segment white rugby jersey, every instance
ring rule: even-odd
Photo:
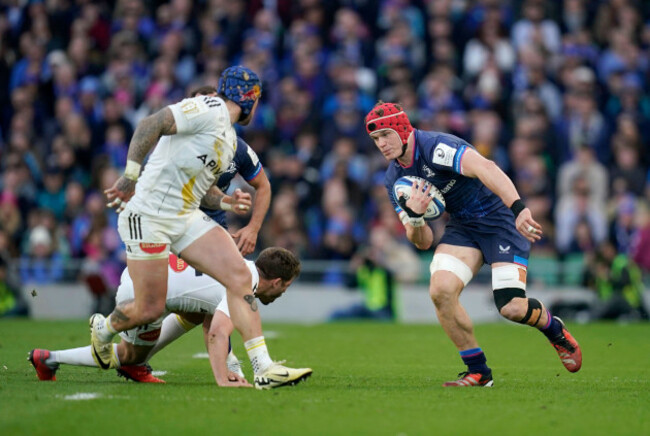
[[[166,312],[204,313],[213,314],[217,309],[229,316],[225,287],[220,283],[206,274],[197,273],[197,271],[183,260],[170,253],[168,271],[168,286],[166,302]],[[126,267],[122,274],[116,298],[117,305],[125,301],[134,298],[133,283]],[[256,290],[259,283],[259,275],[254,262],[246,259],[246,263],[252,275],[252,290]]]
[[[151,154],[137,183],[134,196],[130,201],[133,210],[150,215],[169,218],[185,215],[199,207],[201,199],[219,176],[226,171],[234,156],[237,144],[235,131],[230,121],[230,115],[222,98],[209,96],[197,96],[169,106],[176,122],[177,134],[161,137],[155,149]]]

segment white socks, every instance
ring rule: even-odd
[[[99,325],[96,330],[97,335],[101,341],[106,342],[110,342],[117,332],[113,327],[111,323],[111,314],[105,318],[105,322]]]
[[[171,314],[164,318],[161,328],[161,332],[156,344],[147,357],[146,362],[147,362],[158,352],[170,343],[189,331],[197,325],[191,323],[175,314]]]
[[[255,374],[260,374],[273,364],[273,362],[269,356],[263,335],[244,342],[244,345],[252,365]]]
[[[82,347],[64,350],[52,351],[49,358],[46,360],[46,364],[58,363],[80,366],[98,367],[92,356],[92,346],[85,346],[87,347]],[[113,344],[115,354],[118,361],[118,367],[119,365],[119,357],[117,353],[117,344]]]

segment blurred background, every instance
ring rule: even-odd
[[[78,0],[0,0],[0,316],[82,317],[96,309],[108,312],[126,258],[116,228],[116,214],[105,206],[102,192],[123,172],[130,138],[140,119],[179,100],[201,85],[216,85],[220,72],[229,65],[243,64],[258,72],[264,83],[262,100],[252,125],[238,132],[259,155],[273,188],[272,204],[259,236],[257,251],[274,244],[294,251],[303,260],[303,274],[279,319],[295,319],[297,309],[311,321],[355,316],[414,321],[435,319],[426,292],[432,251],[420,252],[411,247],[386,195],[382,177],[387,164],[365,133],[363,118],[378,99],[402,103],[416,128],[449,132],[470,141],[483,156],[493,159],[511,177],[536,220],[544,227],[544,239],[533,246],[528,277],[530,291],[555,304],[555,310],[585,320],[598,318],[647,319],[642,293],[650,270],[650,87],[650,2],[626,0],[429,0],[312,0],[100,1]],[[489,270],[483,270],[467,291],[480,294],[476,310],[498,319],[492,307]],[[445,217],[432,223],[438,240],[443,233]],[[231,232],[249,220],[231,218]],[[232,188],[248,186],[240,179]]]

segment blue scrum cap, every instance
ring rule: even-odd
[[[219,80],[218,91],[219,93],[235,103],[242,109],[242,118],[249,115],[255,103],[261,97],[261,83],[257,74],[248,68],[241,66],[232,66],[223,71]]]

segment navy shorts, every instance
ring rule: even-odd
[[[440,242],[446,244],[457,246],[464,246],[476,248],[482,252],[485,263],[490,264],[501,262],[514,263],[527,267],[530,248],[530,242],[516,230],[513,214],[505,207],[487,216],[475,219],[466,219],[459,220],[452,218],[445,228],[445,232]]]

